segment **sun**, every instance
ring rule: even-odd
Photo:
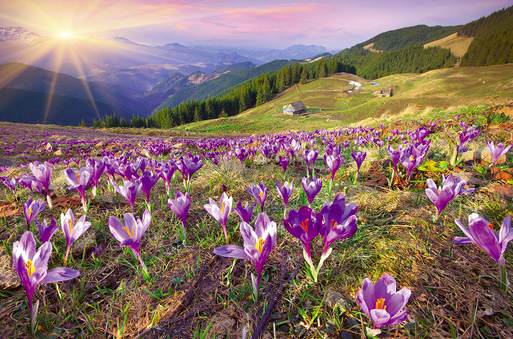
[[[59,38],[62,39],[69,39],[73,37],[73,33],[69,31],[61,31],[58,35]]]

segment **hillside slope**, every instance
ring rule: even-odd
[[[472,37],[459,37],[457,33],[453,33],[453,34],[438,40],[425,44],[424,45],[425,48],[437,46],[444,48],[450,49],[455,56],[460,58],[464,56],[468,49],[474,38]]]
[[[435,70],[420,74],[397,74],[377,79],[378,86],[372,86],[369,81],[346,74],[338,74],[301,85],[291,87],[265,104],[250,109],[234,117],[203,121],[177,127],[176,130],[203,133],[215,133],[219,135],[237,135],[265,133],[290,129],[304,129],[331,128],[368,119],[380,119],[384,122],[392,120],[399,114],[411,114],[411,119],[417,119],[422,116],[430,117],[432,113],[442,110],[458,113],[462,108],[473,108],[478,106],[507,103],[513,96],[513,81],[510,76],[513,72],[513,64],[499,66],[454,68]],[[308,116],[286,116],[281,113],[283,105],[302,100],[309,109]],[[373,91],[394,85],[394,96],[387,98],[374,98]],[[360,93],[346,93],[353,88],[349,84],[350,80],[362,82],[362,87]]]

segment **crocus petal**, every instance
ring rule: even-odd
[[[501,229],[499,235],[499,240],[501,251],[501,255],[505,252],[509,241],[513,240],[513,231],[511,228],[511,216],[508,215],[503,221]]]
[[[235,245],[227,245],[220,247],[213,250],[214,254],[220,255],[220,256],[233,258],[244,259],[250,259],[250,258],[246,253],[243,248],[240,247]]]
[[[46,276],[41,283],[52,283],[70,280],[80,276],[80,272],[78,270],[74,270],[66,267],[58,267],[48,271]]]
[[[384,300],[389,300],[396,292],[396,282],[394,278],[390,275],[389,274],[385,274],[377,280],[374,286],[375,296],[376,300],[382,298],[386,299]]]
[[[408,311],[406,310],[399,312],[392,316],[385,325],[388,326],[393,326],[401,323],[405,321],[406,321],[408,315]]]
[[[372,309],[370,312],[370,318],[371,318],[373,322],[375,327],[380,327],[386,325],[387,323],[390,319],[390,315],[386,310],[380,309]]]

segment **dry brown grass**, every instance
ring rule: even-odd
[[[456,32],[444,38],[428,43],[424,45],[425,48],[434,46],[438,46],[444,48],[449,48],[455,56],[461,58],[467,51],[474,38],[462,37],[458,37]]]

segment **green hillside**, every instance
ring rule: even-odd
[[[44,93],[8,88],[0,88],[0,121],[35,124],[40,123],[77,126],[83,121],[90,126],[93,124],[93,119],[101,118],[115,114],[120,118],[124,118],[129,121],[132,115],[116,107],[100,102],[92,102],[86,99],[67,97],[55,94],[53,94],[46,119],[45,116],[49,95]]]
[[[178,106],[181,102],[191,100],[204,100],[210,97],[213,97],[224,90],[237,85],[245,81],[256,77],[262,74],[278,70],[284,66],[289,64],[290,62],[286,60],[275,60],[275,61],[256,67],[225,73],[216,78],[178,92],[170,96],[160,107],[173,107]]]
[[[356,47],[363,47],[371,43],[374,43],[373,48],[382,51],[391,51],[414,45],[422,45],[440,39],[457,32],[463,27],[461,26],[438,26],[416,25],[418,26],[407,27],[382,33],[360,44],[356,45]]]
[[[185,132],[210,133],[220,135],[238,135],[266,133],[291,129],[305,129],[332,128],[369,119],[378,123],[394,120],[398,115],[415,120],[424,117],[428,118],[444,115],[448,112],[458,113],[462,109],[504,103],[513,97],[513,89],[510,76],[513,72],[513,64],[499,66],[454,68],[435,70],[420,74],[397,74],[378,79],[379,86],[370,87],[370,82],[352,75],[339,74],[291,87],[267,103],[245,111],[237,116],[197,122],[177,127],[173,130]],[[309,109],[308,116],[286,116],[281,113],[283,105],[302,100]],[[373,91],[394,85],[394,96],[386,98],[373,98]],[[351,80],[362,82],[362,87],[359,93],[346,93],[353,88],[347,83]]]
[[[488,16],[467,24],[459,31],[459,36],[475,37],[466,53],[462,58],[460,66],[481,66],[498,65],[513,62],[513,6],[507,8],[493,13]]]

